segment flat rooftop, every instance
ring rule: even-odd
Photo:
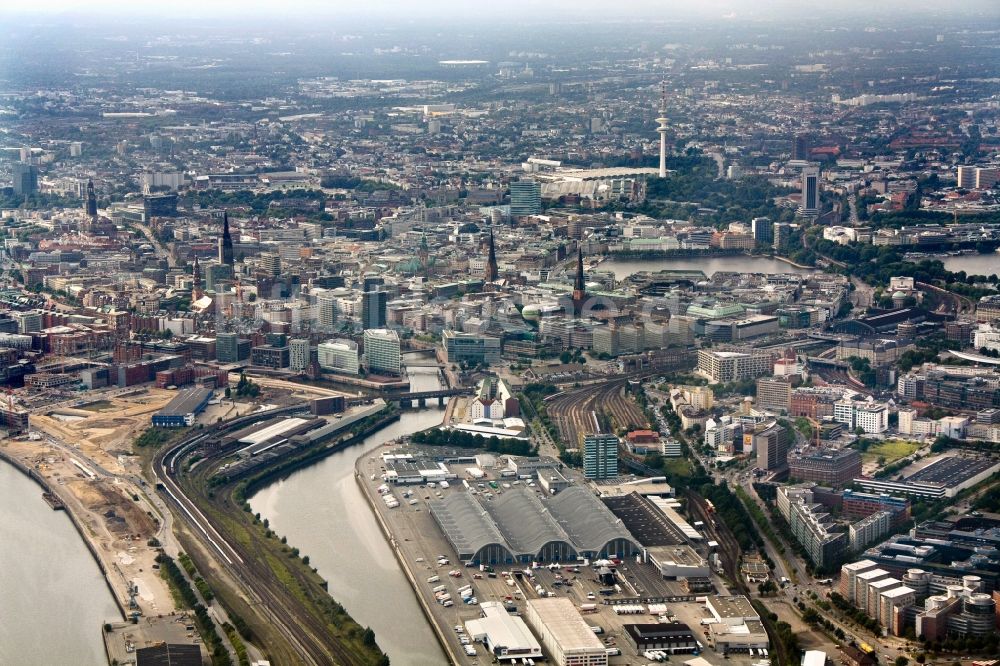
[[[958,456],[949,456],[933,462],[905,479],[906,482],[915,483],[926,483],[949,487],[956,486],[996,465],[997,461],[987,458],[973,458]]]
[[[573,652],[594,650],[604,654],[606,648],[600,639],[595,635],[593,630],[584,620],[571,600],[565,597],[534,599],[528,600],[527,604],[534,613],[545,626],[553,637],[562,647],[564,654],[569,654]]]
[[[679,545],[685,543],[682,533],[649,501],[637,493],[631,493],[627,495],[601,498],[607,507],[620,519],[627,530],[638,539],[639,543],[645,547],[662,547]]]
[[[716,596],[709,597],[707,603],[709,608],[718,619],[745,619],[749,618],[754,619],[759,619],[759,616],[747,598],[743,596]]]
[[[202,404],[208,400],[212,393],[212,389],[202,388],[191,388],[179,391],[177,395],[165,406],[157,414],[161,416],[181,416],[192,413],[204,405]]]

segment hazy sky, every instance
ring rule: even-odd
[[[922,9],[946,13],[985,12],[1000,19],[1000,0],[829,0],[819,2],[804,0],[503,0],[499,2],[482,0],[282,0],[172,0],[146,3],[133,0],[32,0],[15,3],[5,11],[27,13],[113,13],[137,16],[158,14],[177,19],[187,16],[230,15],[244,17],[250,14],[278,15],[293,18],[319,14],[331,17],[344,16],[389,16],[404,19],[460,18],[561,16],[575,20],[627,19],[632,16],[693,17],[776,17],[822,12],[833,14],[866,14],[876,8],[881,15],[896,10],[911,14]]]

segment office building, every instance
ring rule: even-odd
[[[818,214],[819,210],[819,167],[814,165],[810,165],[803,168],[801,184],[801,198],[800,213],[804,216],[814,216]]]
[[[283,345],[279,346],[270,344],[267,344],[251,348],[251,365],[272,369],[280,369],[289,367],[290,354],[288,345]]]
[[[769,218],[765,217],[752,218],[751,225],[752,233],[757,244],[767,246],[771,246],[774,241],[774,224]]]
[[[763,375],[771,374],[774,358],[773,354],[760,352],[744,353],[738,352],[716,351],[709,349],[699,349],[696,373],[708,378],[712,383],[728,383],[750,379],[754,379]]]
[[[387,329],[369,329],[364,331],[363,338],[365,364],[367,371],[373,374],[384,374],[397,376],[401,374],[401,354],[400,339],[395,331]]]
[[[618,476],[618,449],[619,441],[617,436],[612,433],[596,433],[584,435],[584,451],[583,462],[586,479],[598,479],[613,478]]]
[[[317,297],[317,325],[320,331],[327,332],[332,332],[338,320],[338,298],[333,292],[322,292]]]
[[[465,333],[449,330],[443,333],[443,342],[446,362],[452,364],[466,363],[468,365],[491,365],[500,361],[501,347],[501,342],[500,338],[473,333]]]
[[[792,229],[791,225],[787,223],[775,222],[773,226],[773,230],[772,234],[773,238],[773,248],[780,250],[785,248],[789,245]]]
[[[13,169],[13,187],[15,195],[26,196],[36,193],[38,189],[38,170],[36,166],[30,164],[20,163],[15,163]]]
[[[957,167],[957,185],[959,188],[970,189],[975,189],[976,173],[976,168],[972,166],[962,165]]]
[[[216,337],[216,360],[221,363],[236,363],[247,359],[250,354],[250,344],[248,340],[240,340],[237,333],[219,332]]]
[[[161,194],[145,195],[143,198],[144,220],[148,221],[154,217],[173,217],[177,215],[178,194],[174,193],[165,193]]]
[[[331,340],[318,344],[317,349],[317,357],[319,366],[325,370],[350,374],[359,374],[360,364],[358,346],[356,342],[349,340]]]
[[[536,181],[529,179],[524,179],[510,183],[510,214],[514,217],[521,216],[536,215],[541,213],[541,185]]]
[[[791,384],[788,379],[781,377],[762,377],[757,379],[757,395],[756,404],[762,408],[782,412],[789,412],[791,399]]]
[[[788,460],[790,478],[802,482],[813,482],[835,487],[849,483],[861,473],[861,457],[858,451],[851,449],[820,449],[810,448],[801,454]]]
[[[294,339],[289,341],[289,369],[295,372],[302,372],[307,369],[311,360],[311,346],[308,339]]]
[[[800,161],[807,161],[810,156],[810,145],[809,136],[806,134],[798,134],[793,137],[791,144],[791,160]]]
[[[784,469],[787,465],[787,458],[789,438],[789,432],[782,426],[775,422],[758,424],[752,432],[746,435],[751,437],[753,447],[756,452],[756,466],[763,470],[777,470]]]
[[[386,325],[386,310],[388,299],[388,292],[372,290],[373,291],[365,291],[362,295],[362,304],[361,321],[363,329],[369,329],[384,328]]]

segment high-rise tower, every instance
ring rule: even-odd
[[[659,178],[665,178],[667,174],[666,164],[668,120],[666,116],[666,88],[665,83],[661,83],[660,117],[655,120],[659,123],[657,130],[660,136],[660,153]]]
[[[498,268],[496,256],[493,232],[491,227],[489,236],[488,247],[488,256],[484,271],[484,283],[488,284],[493,283],[498,279]]]
[[[228,265],[233,268],[234,260],[233,246],[228,219],[228,213],[224,211],[224,222],[222,235],[218,242],[218,256],[220,264]]]
[[[582,252],[582,248],[578,248],[578,254],[577,267],[572,297],[574,308],[574,315],[580,316],[586,297],[584,274]]]
[[[90,179],[87,186],[86,195],[85,210],[88,217],[96,218],[98,213],[97,210],[97,203],[96,194],[93,181],[94,180]]]
[[[819,180],[820,170],[818,166],[811,164],[802,169],[800,213],[804,216],[816,216],[819,211]]]

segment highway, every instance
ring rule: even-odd
[[[287,644],[286,654],[296,655],[295,663],[322,665],[334,663],[347,664],[359,663],[358,659],[333,638],[325,620],[304,609],[293,591],[276,577],[263,552],[254,549],[252,545],[229,540],[222,533],[222,529],[203,513],[178,480],[178,473],[183,467],[183,460],[197,450],[206,456],[203,469],[213,468],[212,461],[227,456],[228,452],[207,452],[198,446],[210,436],[218,435],[273,416],[303,410],[303,404],[263,411],[208,428],[156,453],[151,467],[161,495],[176,511],[177,516],[219,564],[221,569],[238,583],[242,594],[263,622],[275,630]],[[218,496],[227,495],[221,487],[212,490]],[[268,645],[272,651],[279,652],[277,646]]]

